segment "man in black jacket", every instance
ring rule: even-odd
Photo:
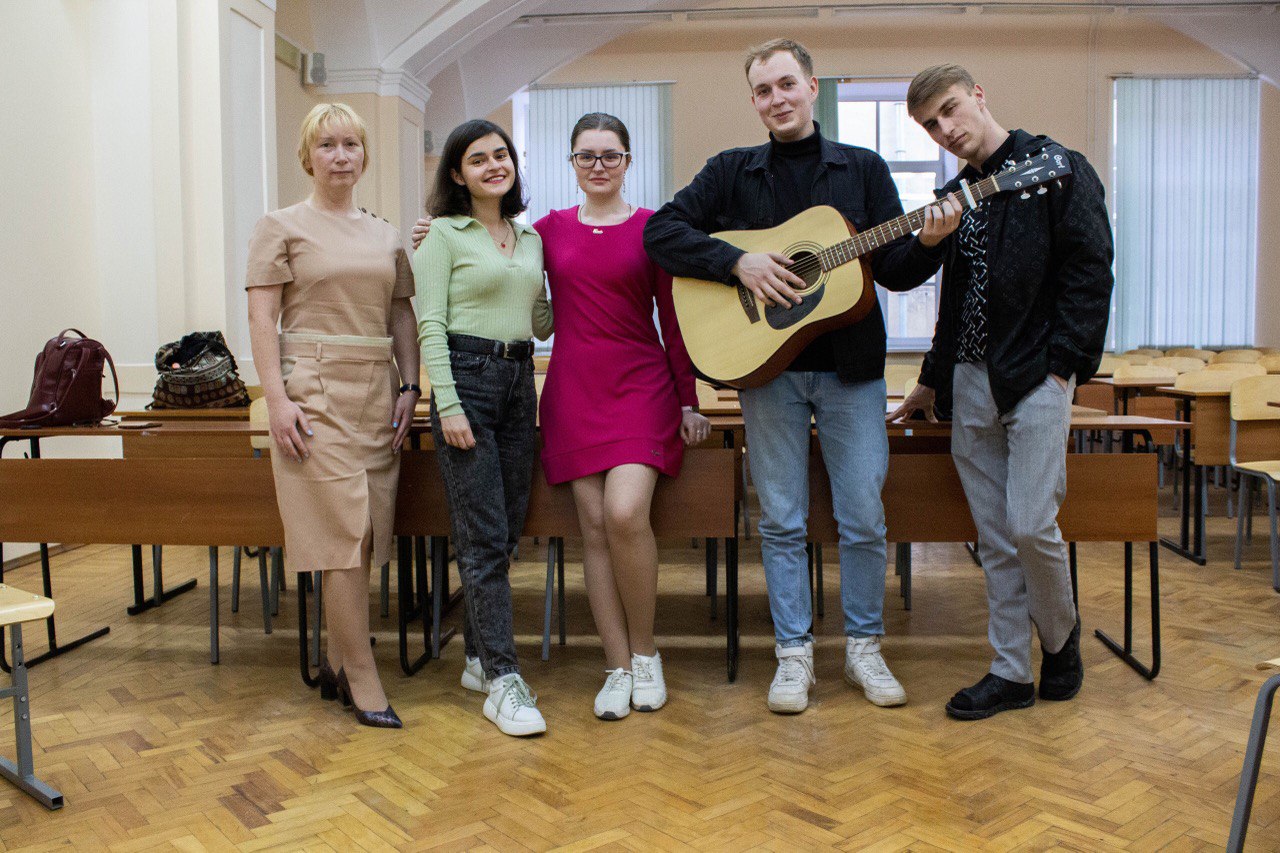
[[[1079,617],[1072,598],[1067,550],[1055,520],[1066,489],[1065,452],[1073,387],[1091,379],[1100,361],[1110,309],[1113,243],[1101,182],[1082,154],[1068,151],[1072,174],[1061,187],[995,196],[963,214],[958,231],[946,241],[940,311],[932,348],[925,360],[918,386],[890,419],[922,411],[933,421],[935,404],[952,410],[952,451],[976,525],[989,602],[989,639],[996,653],[989,672],[981,681],[956,693],[945,708],[950,716],[971,721],[1035,703],[1030,663],[1033,625],[1041,641],[1040,698],[1070,700],[1083,685]],[[944,64],[919,73],[908,89],[908,110],[938,144],[967,163],[957,179],[978,180],[1041,151],[1051,140],[1019,130],[1005,131],[989,113],[983,90],[962,67]]]
[[[810,422],[816,420],[840,534],[841,587],[846,639],[845,677],[878,706],[902,705],[907,698],[885,663],[880,651],[885,574],[885,528],[881,492],[887,468],[888,448],[884,427],[886,331],[878,304],[864,320],[816,338],[774,381],[740,392],[752,477],[762,504],[759,528],[779,666],[767,697],[770,709],[786,714],[805,710],[814,680],[806,544]],[[711,158],[695,179],[649,219],[645,231],[645,246],[653,259],[672,274],[728,284],[736,278],[766,305],[800,303],[794,288],[803,286],[783,255],[745,252],[708,235],[710,231],[770,228],[817,204],[833,205],[861,230],[903,214],[887,164],[873,151],[837,143],[822,136],[812,116],[818,85],[809,53],[796,42],[780,38],[750,50],[745,66],[752,102],[771,136],[768,144],[726,151]],[[946,200],[917,237],[907,236],[885,246],[870,259],[876,281],[898,292],[918,286],[936,271],[941,255],[936,246],[959,222],[959,205]]]

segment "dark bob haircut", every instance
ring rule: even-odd
[[[491,134],[497,134],[507,147],[514,172],[514,184],[501,200],[501,215],[507,218],[513,218],[526,211],[527,205],[517,153],[509,135],[499,126],[487,120],[475,119],[462,123],[451,132],[445,144],[436,174],[429,210],[432,217],[458,215],[469,216],[473,214],[470,193],[467,187],[456,182],[453,175],[462,171],[462,160],[467,150],[475,141]]]

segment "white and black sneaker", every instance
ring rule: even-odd
[[[594,699],[594,714],[602,720],[616,720],[626,717],[630,712],[634,678],[631,672],[620,667],[613,670],[607,670],[608,674],[603,686]]]

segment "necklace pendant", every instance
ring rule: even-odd
[[[602,229],[597,228],[593,228],[593,229],[592,233],[595,234],[599,235],[604,233]]]

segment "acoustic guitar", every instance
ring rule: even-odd
[[[860,233],[834,208],[816,205],[775,228],[747,231],[725,231],[710,235],[749,252],[776,252],[793,260],[789,269],[804,281],[801,304],[781,307],[761,304],[752,292],[735,279],[731,284],[679,277],[673,280],[673,296],[682,336],[697,373],[714,383],[737,388],[759,387],[775,377],[814,339],[825,332],[854,323],[867,315],[877,303],[867,255],[884,244],[924,227],[926,206]],[[958,197],[963,209],[974,209],[985,199],[998,193],[1019,190],[1026,199],[1032,187],[1039,194],[1046,192],[1046,184],[1071,174],[1066,150],[1053,143],[1020,164],[972,184],[962,180]]]

